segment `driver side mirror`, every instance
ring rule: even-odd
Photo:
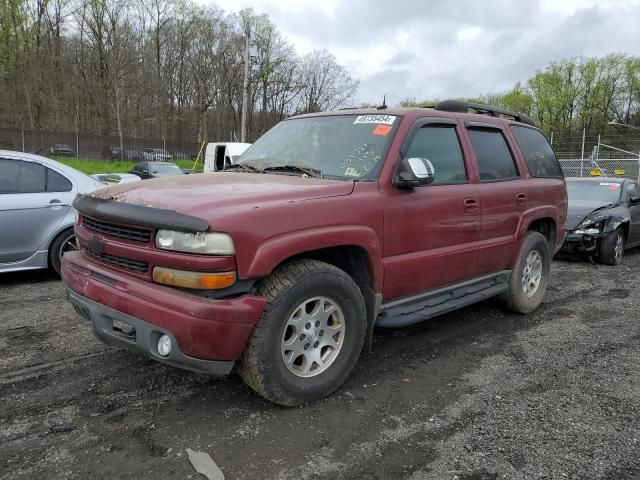
[[[414,158],[403,158],[399,165],[393,180],[393,185],[402,189],[409,189],[430,184],[435,180],[435,170],[433,165],[428,159],[424,158],[412,157]]]
[[[629,201],[629,206],[633,206],[640,205],[640,197],[636,196],[635,197],[631,197]]]

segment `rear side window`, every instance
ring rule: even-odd
[[[435,177],[433,184],[446,184],[467,183],[468,179],[460,144],[454,127],[429,126],[418,129],[405,154],[407,158],[417,157],[428,159],[434,165]]]
[[[23,193],[39,193],[45,191],[45,168],[41,165],[33,163],[7,159],[0,159],[0,194]]]
[[[47,178],[46,189],[47,192],[67,192],[72,190],[72,185],[70,181],[65,177],[51,169],[47,168],[46,173]]]
[[[511,129],[523,154],[530,173],[533,177],[564,177],[561,168],[553,150],[549,143],[542,133],[534,129],[525,127],[516,126],[512,126]]]
[[[518,174],[513,157],[502,133],[498,130],[486,129],[469,129],[469,133],[478,163],[479,175],[481,181],[498,181],[518,178]]]

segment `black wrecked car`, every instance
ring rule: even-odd
[[[608,265],[620,265],[625,249],[640,245],[640,192],[636,181],[618,178],[568,178],[566,182],[568,193],[568,216],[566,224],[567,236],[560,252],[584,254],[597,258],[599,262]]]

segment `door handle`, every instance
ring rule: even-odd
[[[471,213],[473,214],[478,213],[479,209],[479,203],[478,199],[474,198],[468,198],[464,200],[464,209],[466,213]]]
[[[56,207],[69,206],[69,204],[62,203],[59,199],[53,199],[49,202],[48,206],[51,207]]]
[[[527,202],[527,195],[523,193],[519,193],[521,194],[517,194],[516,199],[516,205],[521,207],[526,206]]]

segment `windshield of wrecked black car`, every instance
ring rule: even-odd
[[[377,115],[344,115],[311,117],[287,120],[280,123],[263,136],[241,156],[239,163],[260,171],[268,169],[270,174],[279,167],[293,167],[315,172],[318,176],[332,178],[349,180],[356,179],[375,179],[380,169],[387,146],[393,136],[394,128],[400,121],[400,117],[389,115]]]
[[[599,182],[567,181],[568,197],[570,201],[593,201],[607,203],[614,203],[619,201],[622,188],[622,183],[614,182],[605,181]]]

